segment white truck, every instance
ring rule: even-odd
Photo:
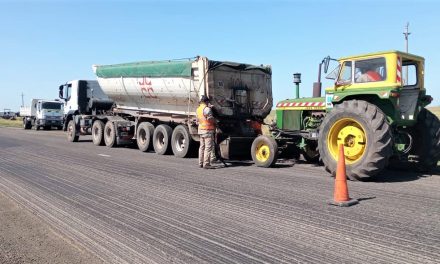
[[[41,128],[48,129],[55,127],[58,129],[62,129],[63,125],[63,120],[64,116],[63,111],[63,102],[54,100],[32,99],[30,106],[20,107],[20,115],[23,121],[23,129],[31,129],[33,126],[37,131]]]
[[[188,157],[197,147],[199,139],[197,132],[196,111],[200,97],[204,95],[208,96],[214,106],[216,118],[218,122],[216,140],[220,147],[221,157],[225,159],[250,158],[252,141],[261,133],[261,125],[265,117],[270,113],[272,105],[271,67],[209,60],[205,56],[187,60],[131,63],[113,65],[93,66],[98,81],[74,80],[60,87],[60,98],[65,99],[65,128],[69,141],[78,141],[80,135],[92,134],[94,145],[105,145],[109,147],[136,142],[139,149],[144,152],[152,149],[158,154],[172,153],[178,157]]]

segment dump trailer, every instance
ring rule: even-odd
[[[435,167],[440,157],[440,120],[425,107],[433,100],[424,86],[424,58],[404,52],[396,51],[385,51],[340,58],[336,61],[339,65],[325,77],[334,80],[334,85],[325,89],[325,96],[321,97],[321,68],[326,74],[331,58],[327,56],[319,65],[318,81],[314,85],[313,98],[299,98],[289,99],[278,102],[276,106],[276,123],[271,126],[272,137],[268,138],[263,136],[256,139],[258,144],[253,158],[259,166],[269,166],[275,162],[278,154],[289,157],[298,157],[301,153],[307,161],[316,161],[321,160],[328,172],[335,176],[339,147],[344,146],[347,175],[351,180],[365,180],[377,175],[391,163],[398,166],[402,163],[413,165],[419,170],[427,171]],[[296,79],[297,91],[301,79]]]
[[[80,135],[92,134],[94,144],[111,147],[136,142],[138,147],[142,151],[154,150],[157,154],[173,153],[176,157],[187,157],[197,149],[198,143],[196,110],[202,94],[208,96],[213,107],[217,123],[216,140],[219,152],[223,159],[250,159],[252,142],[261,132],[261,125],[265,117],[270,113],[272,105],[271,67],[221,61],[209,60],[205,57],[197,57],[192,59],[184,60],[141,62],[111,65],[94,65],[93,69],[97,77],[97,81],[76,80],[60,86],[60,97],[66,101],[66,129],[69,141],[78,141]]]
[[[60,130],[63,126],[63,102],[54,100],[32,99],[30,105],[31,106],[25,106],[20,108],[20,115],[23,121],[23,129],[31,129],[32,127],[37,130],[41,128],[47,129],[51,129],[53,126]]]

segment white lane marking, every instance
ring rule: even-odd
[[[107,157],[112,157],[110,155],[102,154],[97,154],[100,156]]]

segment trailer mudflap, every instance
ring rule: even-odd
[[[233,159],[251,159],[251,148],[253,141],[256,137],[228,137],[219,143],[220,153],[222,159],[232,160]]]

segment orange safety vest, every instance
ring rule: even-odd
[[[203,112],[206,107],[207,107],[206,104],[201,104],[197,109],[196,111],[199,124],[199,129],[206,130],[215,130],[215,124],[214,119],[208,120],[204,114]]]

